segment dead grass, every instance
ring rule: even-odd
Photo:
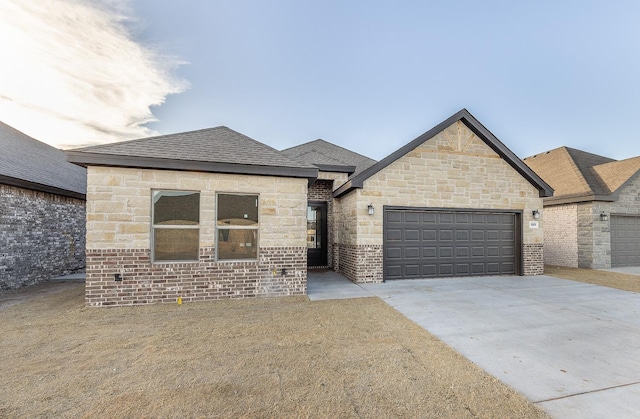
[[[587,269],[571,268],[552,266],[545,266],[545,275],[555,276],[559,278],[572,280],[592,284],[605,286],[633,292],[640,292],[640,276],[614,272]]]
[[[311,302],[302,297],[114,308],[84,308],[82,285],[0,308],[2,331],[0,342],[0,417],[433,417],[444,418],[477,417],[514,418],[547,417],[538,408],[376,298]]]

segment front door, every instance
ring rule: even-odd
[[[312,267],[327,266],[327,202],[309,202],[307,213],[307,237],[308,259],[308,266]]]

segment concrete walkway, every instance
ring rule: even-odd
[[[311,300],[331,298],[346,298],[376,295],[482,368],[519,392],[555,418],[640,418],[640,294],[544,276],[528,277],[488,277],[393,281],[382,284],[356,285],[335,273],[309,274],[309,296]]]

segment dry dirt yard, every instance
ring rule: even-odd
[[[28,289],[0,297],[0,417],[328,417],[539,418],[547,416],[538,408],[376,298],[311,302],[305,297],[293,297],[113,308],[85,308],[83,298],[84,284],[46,284],[30,294]]]
[[[553,276],[564,279],[568,279],[581,282],[610,287],[633,292],[640,292],[640,276],[636,275],[605,271],[587,269],[558,267],[552,266],[545,266],[545,275]]]

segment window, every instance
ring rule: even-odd
[[[217,260],[234,260],[257,259],[258,243],[258,229],[259,225],[258,214],[258,195],[251,195],[217,194]]]
[[[200,196],[199,192],[183,191],[153,191],[152,224],[153,222],[152,235],[153,261],[158,262],[191,261],[199,261],[199,222]]]

